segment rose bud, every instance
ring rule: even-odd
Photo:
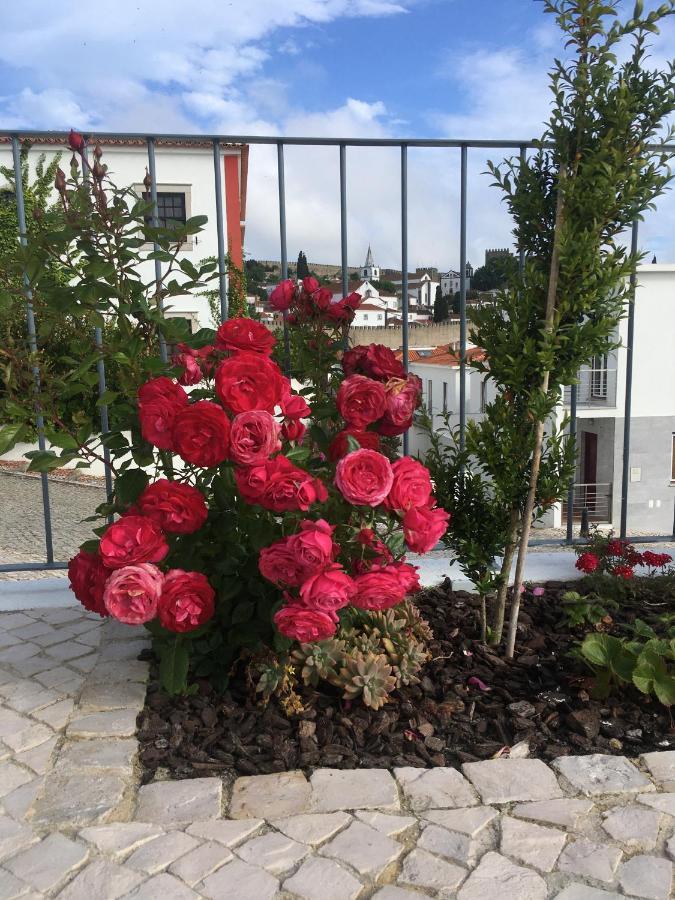
[[[102,149],[99,143],[97,142],[96,144],[93,152],[96,159],[98,160],[102,157],[103,153]]]
[[[66,178],[65,174],[60,167],[57,167],[54,185],[56,190],[61,194],[65,194],[66,188]]]
[[[71,129],[69,134],[68,141],[70,148],[75,152],[81,152],[85,145],[85,141],[81,134],[72,129]]]
[[[150,175],[149,174],[147,167],[146,168],[146,174],[143,180],[143,183],[147,191],[149,192],[151,188],[152,184],[152,180]]]
[[[79,168],[79,164],[75,154],[73,154],[70,163],[71,169],[73,168],[76,170],[80,169]]]

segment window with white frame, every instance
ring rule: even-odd
[[[430,378],[427,383],[427,404],[429,412],[433,415],[433,382]]]
[[[590,376],[591,380],[590,388],[592,397],[598,399],[606,399],[608,394],[608,372],[607,368],[608,362],[608,358],[607,354],[597,354],[592,359]]]
[[[487,378],[481,379],[480,392],[480,412],[485,414],[487,403]]]
[[[184,224],[192,216],[191,203],[191,185],[162,183],[157,185],[157,218],[159,227],[171,228]],[[197,235],[191,235],[182,243],[182,249],[190,250],[199,240]],[[135,185],[136,192],[146,201],[151,201],[151,195],[142,185]],[[152,215],[146,215],[146,221],[149,225],[152,220]]]

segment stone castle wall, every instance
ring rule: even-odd
[[[459,322],[449,322],[420,325],[410,324],[409,329],[409,348],[436,346],[453,342],[459,341]],[[350,328],[349,343],[354,346],[379,343],[394,349],[399,349],[402,345],[402,327],[389,327],[362,326]]]

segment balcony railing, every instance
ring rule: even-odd
[[[608,368],[584,368],[579,373],[579,381],[577,385],[577,407],[585,408],[592,407],[616,408],[617,380],[617,370]],[[565,405],[569,406],[571,402],[571,388],[565,387],[563,400]]]
[[[589,521],[601,524],[612,524],[612,483],[575,483],[573,487],[573,498],[572,515],[575,521],[581,520],[583,509],[587,510]],[[568,502],[563,502],[563,518],[568,514]]]

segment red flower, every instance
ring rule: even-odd
[[[320,286],[319,282],[314,276],[308,276],[303,279],[302,284],[303,288],[307,294],[311,294],[318,290]]]
[[[104,602],[109,614],[123,623],[135,625],[143,624],[155,618],[164,578],[160,570],[152,564],[143,563],[124,567],[113,572],[107,582],[104,593]]]
[[[626,580],[633,578],[634,574],[632,567],[628,565],[624,564],[616,564],[611,570],[611,574],[619,578]]]
[[[197,572],[189,572],[179,569],[171,569],[166,573],[158,605],[158,612],[161,625],[171,632],[182,633],[192,631],[212,618],[215,610],[215,593],[204,574]]]
[[[356,536],[357,542],[372,552],[373,556],[364,559],[357,562],[355,566],[355,570],[358,574],[362,574],[369,570],[374,565],[384,565],[393,562],[393,556],[391,552],[381,539],[377,537],[373,529],[367,528],[362,528]]]
[[[198,383],[202,380],[203,376],[202,370],[199,361],[198,351],[192,349],[183,344],[178,344],[178,352],[172,356],[172,363],[183,368],[183,372],[178,379],[179,384],[184,385],[193,385]]]
[[[349,451],[349,446],[348,437],[350,436],[357,440],[361,448],[378,450],[380,445],[380,441],[379,437],[375,432],[365,431],[353,427],[349,427],[339,432],[334,438],[331,443],[328,450],[328,456],[331,461],[335,461],[346,455]]]
[[[230,456],[236,462],[242,465],[255,465],[266,462],[270,456],[281,449],[281,443],[279,439],[280,426],[270,413],[263,410],[252,410],[236,415],[231,425],[230,438]]]
[[[68,138],[69,148],[74,152],[81,152],[85,146],[85,142],[83,136],[72,128],[71,127]]]
[[[406,512],[403,521],[404,535],[406,543],[411,551],[419,553],[425,553],[430,552],[447,530],[450,514],[441,508],[416,508],[412,507]]]
[[[102,561],[107,568],[114,569],[141,563],[157,563],[167,555],[169,549],[161,529],[154,521],[139,515],[126,515],[108,527],[100,542],[99,551]]]
[[[391,489],[394,477],[391,464],[385,456],[375,451],[367,449],[361,449],[348,454],[340,460],[336,468],[335,483],[342,494],[350,503],[358,505],[366,505],[374,507],[382,503]]]
[[[336,400],[339,413],[352,427],[363,429],[383,416],[387,402],[384,388],[379,382],[361,375],[352,375],[343,381],[338,391]]]
[[[345,352],[342,361],[343,370],[346,375],[361,374],[385,382],[391,379],[406,379],[406,374],[403,365],[390,348],[380,344],[371,344],[367,346],[359,346]]]
[[[283,416],[287,419],[295,420],[308,417],[312,412],[304,397],[291,393],[290,386],[286,382],[287,391],[282,398],[279,405]]]
[[[286,386],[286,382],[278,366],[272,361],[261,354],[245,351],[238,353],[232,357],[223,361],[216,372],[215,387],[216,393],[222,404],[231,412],[235,414],[255,410],[264,410],[272,414],[276,406],[280,404]]]
[[[334,617],[327,613],[317,609],[309,609],[298,604],[290,604],[281,608],[274,616],[274,623],[281,634],[291,639],[295,639],[301,643],[309,643],[324,640],[331,637],[335,634],[337,624]]]
[[[259,560],[259,570],[263,577],[277,585],[300,586],[307,575],[304,564],[294,551],[291,542],[292,538],[286,537],[261,550]]]
[[[173,449],[173,425],[177,414],[189,404],[188,396],[182,387],[166,376],[161,376],[145,383],[138,389],[139,414],[142,437],[160,449]]]
[[[405,380],[396,378],[390,379],[385,386],[386,394],[386,409],[384,417],[378,426],[379,433],[388,436],[394,436],[404,433],[412,424],[414,413],[421,401],[421,382],[417,375],[409,374]]]
[[[299,420],[292,420],[284,423],[281,430],[283,438],[290,442],[301,442],[307,430],[305,425]]]
[[[138,499],[137,504],[140,514],[157,523],[164,532],[171,533],[188,534],[199,530],[207,520],[208,512],[204,496],[197,488],[190,485],[164,479],[159,480],[147,486]]]
[[[301,585],[300,594],[302,605],[308,608],[335,614],[337,610],[346,606],[354,596],[355,592],[354,580],[346,574],[340,564],[334,563],[322,571],[312,576]]]
[[[332,538],[335,528],[323,519],[315,520],[304,520],[299,523],[299,531],[289,539],[292,551],[297,561],[303,568],[306,574],[314,574],[330,565],[339,551],[339,547]]]
[[[580,554],[575,564],[575,567],[586,574],[590,574],[597,570],[600,564],[599,557],[590,552]]]
[[[429,471],[423,464],[411,457],[403,457],[396,460],[392,465],[394,478],[391,490],[384,502],[386,507],[401,514],[410,509],[429,506],[433,491]]]
[[[606,551],[608,556],[623,556],[627,545],[626,541],[618,539],[613,539],[608,541]]]
[[[292,279],[288,279],[279,283],[270,294],[269,301],[271,306],[278,311],[286,311],[291,305],[295,294],[296,286]]]
[[[312,504],[325,501],[327,497],[326,489],[320,481],[296,466],[282,454],[262,465],[238,469],[235,473],[235,479],[243,499],[250,503],[256,503],[274,512],[297,510],[307,511]]]
[[[68,575],[71,589],[76,597],[85,609],[97,613],[102,616],[109,616],[103,601],[104,588],[107,580],[110,575],[110,570],[105,567],[99,555],[80,550],[68,563]]]
[[[189,406],[178,414],[174,423],[174,447],[179,456],[187,462],[197,466],[208,468],[221,464],[227,457],[229,448],[230,422],[220,406],[208,400],[201,400]]]
[[[660,568],[672,562],[672,556],[666,553],[655,553],[648,550],[642,553],[642,564],[651,568]]]
[[[417,567],[402,560],[392,563],[388,568],[394,569],[397,573],[400,583],[406,594],[414,593],[419,590],[421,586],[419,581],[419,577],[417,573]]]
[[[354,292],[346,298],[344,298],[330,304],[326,311],[328,318],[338,323],[349,323],[354,320],[355,311],[364,300],[358,293]]]
[[[405,598],[407,591],[405,582],[400,576],[398,569],[392,565],[372,567],[368,572],[357,576],[354,580],[356,588],[356,594],[351,603],[358,608],[370,610],[385,610],[398,604]]]
[[[218,329],[216,337],[216,348],[225,351],[250,351],[268,356],[272,353],[276,340],[273,334],[265,325],[252,319],[244,317],[236,317],[223,322]]]
[[[312,300],[315,307],[323,313],[328,312],[332,304],[332,300],[333,296],[332,291],[326,288],[318,288],[312,295]]]

